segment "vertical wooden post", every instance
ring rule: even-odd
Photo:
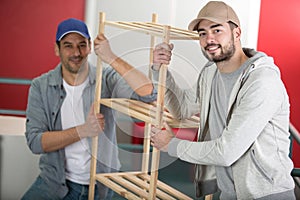
[[[144,132],[143,150],[142,163],[141,171],[146,174],[147,173],[148,173],[149,166],[150,144],[150,138],[151,128],[151,124],[149,123],[145,123]]]
[[[90,173],[89,196],[89,200],[94,200],[95,187],[96,181],[95,177],[96,175],[97,151],[98,153],[98,136],[96,136],[92,138],[92,150],[91,154]],[[96,82],[95,90],[94,103],[94,113],[100,113],[100,102],[101,94],[102,74],[102,63],[101,59],[97,56],[97,63]],[[99,18],[99,27],[98,32],[100,33],[104,33],[104,29],[105,13],[101,12],[100,11]]]
[[[167,69],[167,65],[163,64],[160,68],[159,75],[158,88],[157,107],[156,120],[159,128],[161,129],[163,126],[163,120],[164,100],[165,93],[166,87],[165,89],[166,81]],[[156,199],[156,188],[158,176],[158,169],[159,165],[160,153],[156,148],[153,148],[152,157],[151,174],[150,178],[150,182],[149,195],[150,195],[149,199],[153,200]],[[168,44],[169,44],[170,36],[170,26],[164,26],[163,41],[164,42]]]
[[[148,171],[149,165],[150,141],[150,136],[151,128],[151,124],[147,123],[145,123],[144,135],[143,146],[144,147],[143,150],[142,163],[142,167],[141,171],[144,173],[147,173]],[[150,80],[152,79],[151,66],[152,68],[153,62],[153,52],[155,44],[156,37],[152,35],[151,34],[150,43],[150,53],[149,58],[150,56],[149,63],[148,76]],[[153,13],[152,16],[152,23],[157,23],[157,14]]]
[[[163,64],[162,65],[160,68],[159,75],[158,88],[157,105],[156,120],[156,124],[158,124],[159,128],[162,128],[163,118],[164,103],[165,89],[166,80],[167,72],[167,65]],[[169,44],[170,36],[170,26],[164,26],[163,41],[165,43]]]
[[[207,195],[205,196],[205,200],[212,200],[213,198],[213,194],[209,194],[211,195]]]
[[[151,81],[152,77],[151,68],[153,64],[153,52],[156,40],[156,37],[153,35],[151,35],[150,40],[150,54],[149,59],[150,57],[149,63],[149,67],[148,76],[150,79]],[[158,18],[157,14],[153,13],[152,16],[152,23],[157,23],[158,19]]]

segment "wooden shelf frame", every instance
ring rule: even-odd
[[[191,198],[162,182],[158,180],[158,172],[160,153],[155,147],[152,151],[151,166],[149,173],[150,155],[150,137],[151,125],[162,129],[163,121],[168,122],[172,127],[183,128],[198,128],[199,117],[193,117],[187,120],[181,121],[174,119],[170,113],[165,109],[164,104],[165,85],[167,70],[167,65],[162,65],[159,72],[159,78],[157,102],[150,104],[128,99],[100,99],[102,74],[102,63],[98,57],[97,64],[97,75],[95,95],[95,113],[100,112],[100,103],[130,116],[145,122],[143,152],[141,172],[130,172],[108,173],[96,174],[96,168],[98,140],[97,136],[92,138],[92,153],[90,179],[89,200],[94,200],[95,181],[98,181],[110,188],[120,195],[128,199],[182,199],[189,200]],[[156,37],[162,38],[163,42],[169,43],[170,40],[198,40],[199,37],[197,33],[169,26],[157,24],[157,14],[152,14],[152,22],[113,22],[105,20],[105,13],[100,12],[99,19],[99,33],[104,33],[104,26],[112,26],[123,29],[131,30],[147,34],[151,36],[150,45],[150,66],[152,66],[153,51],[155,43]]]

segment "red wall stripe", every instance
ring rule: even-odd
[[[37,0],[1,0],[0,7],[0,15],[1,39],[2,37],[0,52],[1,57],[0,70],[0,77],[9,78],[14,78],[31,79],[53,68],[58,64],[59,60],[54,53],[54,49],[56,29],[59,22],[64,19],[71,17],[82,19],[84,18],[85,0],[53,0],[49,1]],[[1,101],[0,106],[1,109],[15,109],[26,110],[28,86],[15,85],[11,86],[4,84],[0,84]]]
[[[300,77],[299,54],[300,36],[299,38],[300,26],[300,11],[299,13],[300,4],[300,0],[289,0],[288,2],[284,0],[261,0],[261,6],[259,30],[258,41],[258,50],[265,52],[274,58],[281,71],[282,78],[287,88],[290,97],[291,109],[291,121],[298,131],[300,129],[300,102],[299,83]],[[293,156],[294,164],[298,167],[300,167],[300,147],[294,143]]]

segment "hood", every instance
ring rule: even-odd
[[[263,52],[255,51],[254,49],[244,48],[243,49],[244,52],[249,58],[244,64],[248,66],[243,74],[241,78],[244,79],[252,72],[255,70],[256,70],[267,67],[268,68],[275,71],[280,77],[280,72],[279,68],[275,65],[274,60],[272,57],[268,56],[264,53]]]

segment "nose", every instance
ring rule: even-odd
[[[200,46],[205,47],[210,44],[215,44],[216,42],[215,43],[215,38],[213,34],[211,33],[206,33],[205,37],[201,38],[200,37],[199,43],[200,41]]]
[[[214,43],[215,39],[214,34],[211,33],[207,33],[206,42],[207,44]]]
[[[81,51],[80,47],[76,47],[75,49],[74,47],[74,55],[77,56],[81,55]]]

